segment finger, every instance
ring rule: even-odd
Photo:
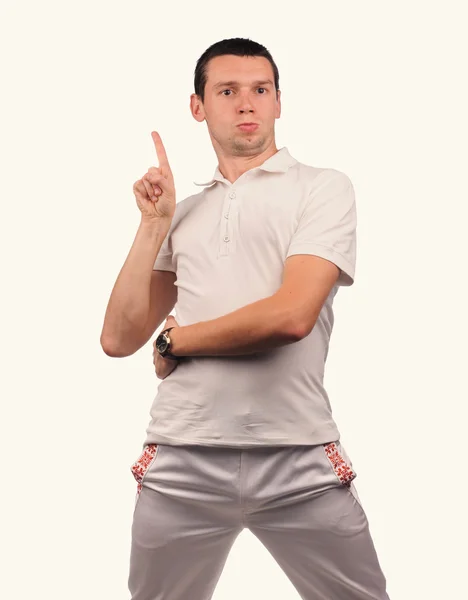
[[[170,170],[170,168],[166,152],[160,136],[156,131],[151,132],[152,137],[155,147],[158,159],[159,167],[165,169]]]
[[[153,200],[155,196],[157,197],[161,192],[159,186],[154,186],[145,178],[142,179],[145,188],[150,199]]]
[[[142,178],[149,184],[152,191],[152,195],[158,197],[163,194],[164,191],[167,190],[166,183],[167,185],[167,181],[162,175],[156,174],[148,173]]]
[[[149,182],[154,186],[158,186],[162,190],[167,189],[168,179],[155,168],[150,168],[148,172],[142,177]]]
[[[134,192],[139,194],[141,195],[143,199],[148,200],[147,194],[147,190],[144,184],[143,179],[141,179],[136,182],[135,183],[133,187]]]

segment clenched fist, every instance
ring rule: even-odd
[[[137,204],[145,220],[166,219],[170,221],[174,215],[176,204],[176,194],[173,176],[161,138],[157,132],[153,131],[151,134],[154,143],[159,164],[159,167],[150,167],[147,173],[139,180],[134,183],[133,188]]]

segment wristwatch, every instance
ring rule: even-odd
[[[177,360],[181,358],[170,353],[171,341],[169,335],[170,330],[175,327],[170,327],[163,331],[157,336],[156,341],[156,348],[159,353],[162,357]]]

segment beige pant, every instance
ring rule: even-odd
[[[244,527],[248,528],[266,547],[304,600],[388,600],[385,578],[380,567],[369,529],[369,524],[353,483],[356,473],[340,441],[313,446],[270,447],[246,449],[194,446],[147,445],[131,469],[138,485],[133,517],[130,568],[128,584],[132,600],[207,600],[211,598],[233,543]]]

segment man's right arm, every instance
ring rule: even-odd
[[[154,263],[171,225],[171,219],[141,220],[135,239],[125,262],[118,276],[109,299],[100,340],[101,346],[106,354],[113,357],[124,357],[133,354],[147,342],[157,328],[166,318],[174,306],[177,298],[177,289],[175,285],[176,274],[170,271],[153,270]]]

